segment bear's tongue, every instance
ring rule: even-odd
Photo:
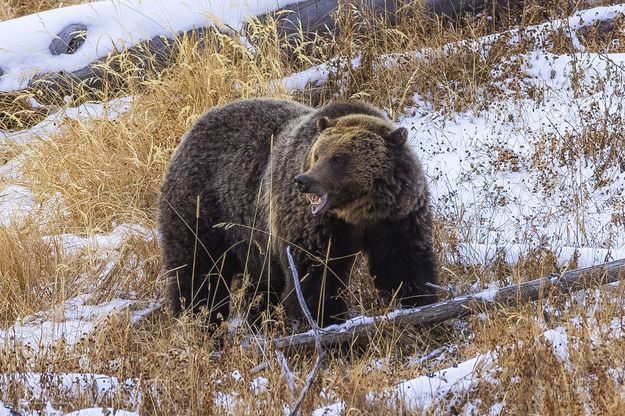
[[[328,200],[328,194],[326,193],[322,195],[312,194],[308,197],[311,205],[311,211],[313,215],[315,215],[319,213],[324,209],[327,204]]]

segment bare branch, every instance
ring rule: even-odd
[[[287,383],[287,385],[292,393],[296,392],[295,391],[295,383],[293,373],[289,370],[287,359],[281,351],[277,350],[276,353],[276,357]]]
[[[299,275],[294,261],[290,251],[290,246],[287,246],[286,251],[290,269],[292,274],[298,300],[301,308],[311,328],[317,353],[317,358],[314,366],[312,370],[308,375],[304,386],[290,413],[293,416],[299,415],[302,404],[316,377],[322,365],[325,354],[322,346],[320,330],[317,324],[314,320],[304,298],[300,284]]]
[[[317,324],[313,318],[304,298],[299,278],[299,274],[290,251],[291,247],[287,245],[286,251],[289,265],[294,281],[295,288],[298,301],[306,319],[313,332],[318,336],[319,332],[319,328]]]
[[[269,367],[269,363],[265,361],[266,362],[263,362],[251,369],[250,372],[251,374],[255,374]],[[212,359],[213,358],[211,354],[211,361]]]

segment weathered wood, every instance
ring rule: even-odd
[[[391,24],[395,24],[398,10],[405,6],[420,3],[424,3],[424,10],[434,16],[439,16],[456,19],[465,14],[475,14],[481,12],[486,4],[490,4],[492,0],[427,0],[423,1],[403,0],[309,0],[290,4],[275,12],[268,14],[279,17],[277,23],[279,33],[284,35],[291,36],[300,34],[327,33],[337,34],[337,25],[334,17],[340,4],[354,6],[361,10],[372,12],[381,17],[386,17]]]
[[[325,34],[337,34],[337,24],[335,20],[335,15],[339,7],[339,3],[348,4],[356,7],[360,10],[366,10],[380,16],[385,16],[393,24],[395,23],[397,10],[399,5],[413,3],[413,1],[391,0],[352,0],[348,1],[330,0],[309,0],[290,4],[275,12],[268,14],[277,17],[277,28],[279,33],[288,37],[300,34],[308,35],[316,33]],[[263,19],[264,15],[259,18]]]
[[[452,19],[460,17],[464,14],[470,14],[474,15],[482,11],[483,11],[485,5],[489,4],[493,1],[485,0],[426,0],[425,4],[426,10],[435,15],[440,16],[445,16]]]
[[[540,299],[553,291],[568,293],[625,279],[625,259],[596,266],[564,272],[560,275],[552,275],[519,284],[507,286],[501,289],[463,296],[449,300],[417,308],[394,311],[384,316],[368,318],[358,318],[345,324],[323,328],[321,335],[321,343],[325,347],[348,342],[361,341],[365,342],[373,337],[382,324],[402,326],[409,325],[416,328],[429,327],[447,320],[466,316],[485,309]],[[315,346],[314,334],[310,331],[305,333],[265,340],[267,344],[279,349],[291,348],[296,349],[309,349]]]
[[[49,49],[53,55],[72,54],[76,52],[85,41],[87,36],[87,28],[85,25],[77,23],[68,25],[61,30],[51,42]]]

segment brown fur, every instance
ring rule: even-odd
[[[304,295],[311,311],[323,311],[317,318],[322,325],[346,318],[346,308],[338,294],[348,281],[355,254],[361,251],[366,255],[377,286],[388,294],[397,290],[408,306],[432,302],[436,297],[426,282],[436,282],[436,277],[431,242],[431,219],[427,189],[420,164],[405,143],[407,130],[396,128],[377,110],[361,102],[335,103],[316,110],[288,101],[258,99],[242,101],[208,111],[188,132],[175,154],[164,182],[159,226],[165,268],[178,271],[170,279],[171,302],[176,313],[190,307],[194,312],[203,306],[209,307],[211,323],[228,315],[228,287],[233,278],[245,271],[253,283],[249,293],[269,293],[262,298],[276,304],[280,299],[290,316],[298,316],[300,308],[296,299],[285,253],[286,246],[290,245],[301,276]],[[327,212],[312,216],[308,199],[295,185],[294,178],[303,174],[309,175],[317,193],[329,193]],[[220,223],[240,224],[233,227],[214,227]],[[201,202],[198,219],[195,206],[198,196]]]

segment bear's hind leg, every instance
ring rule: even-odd
[[[189,309],[193,315],[207,313],[207,323],[212,324],[217,324],[229,317],[230,286],[233,278],[237,271],[237,260],[220,247],[202,245],[198,244],[193,250],[189,250],[186,256],[182,256],[182,252],[178,251],[179,259],[168,259],[167,264],[181,265],[170,272],[169,289],[169,296],[174,314],[179,315]]]

